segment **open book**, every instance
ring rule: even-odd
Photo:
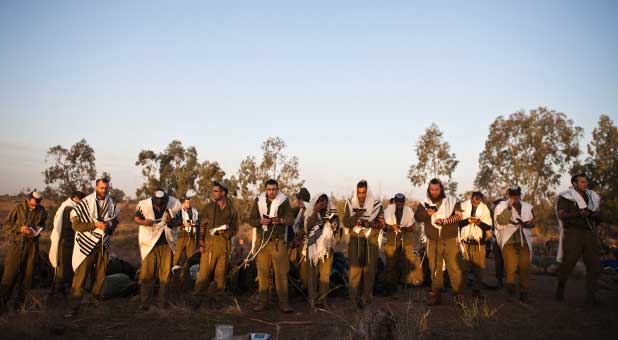
[[[36,237],[40,235],[40,233],[45,229],[42,227],[31,227],[29,228],[33,234],[33,237]]]

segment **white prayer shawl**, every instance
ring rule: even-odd
[[[475,216],[472,216],[472,204],[470,200],[468,200],[461,203],[462,215],[463,219],[467,219],[471,217],[475,217],[480,219],[482,223],[484,223],[490,226],[492,225],[492,220],[491,216],[490,211],[486,205],[481,201],[475,211]],[[473,240],[480,241],[483,237],[483,231],[479,225],[469,224],[464,227],[459,229],[459,234],[458,236],[460,241],[468,240],[473,239]]]
[[[413,214],[412,209],[404,204],[402,217],[399,224],[400,228],[408,228],[413,226],[415,222]],[[390,204],[384,211],[385,223],[392,226],[397,224],[397,220],[395,212],[396,212],[396,204]],[[381,247],[383,246],[382,241],[379,246]],[[385,234],[382,232],[383,236]]]
[[[586,190],[586,195],[591,203],[589,206],[586,201],[573,187],[569,187],[569,189],[559,194],[559,196],[576,203],[579,209],[588,209],[592,211],[597,211],[600,205],[600,199],[599,195],[595,192],[591,190]],[[563,254],[563,242],[564,232],[563,221],[559,216],[557,202],[558,204],[558,200],[556,200],[555,205],[555,213],[558,220],[559,230],[559,242],[556,261],[558,262],[562,262]]]
[[[365,209],[364,213],[361,217],[362,220],[369,221],[374,221],[378,215],[382,206],[381,202],[375,199],[368,187],[367,189],[365,201],[363,206],[361,207],[355,190],[352,198],[346,201],[346,208],[351,216],[355,216],[354,209]],[[352,230],[348,230],[349,233],[359,235],[362,231],[365,235],[365,237],[369,237],[372,232],[372,228],[353,227]]]
[[[142,260],[147,256],[154,247],[159,239],[162,233],[164,233],[169,246],[173,252],[174,251],[178,233],[178,231],[167,227],[167,222],[164,214],[162,218],[157,223],[155,216],[153,204],[151,197],[138,202],[136,209],[141,211],[145,219],[156,221],[152,226],[139,225],[138,241]],[[182,208],[180,203],[175,197],[169,196],[166,208],[172,218],[175,217]]]
[[[62,231],[62,218],[66,207],[75,207],[76,203],[71,198],[67,198],[60,206],[56,212],[53,223],[53,228],[50,236],[51,244],[49,255],[49,259],[51,264],[53,268],[57,268],[58,264],[58,249],[61,237]]]
[[[258,201],[257,201],[260,218],[265,215],[271,218],[278,217],[277,213],[279,206],[288,200],[288,198],[286,195],[279,191],[276,197],[271,201],[270,211],[268,211],[267,200],[266,193],[264,192],[258,196]],[[256,251],[255,247],[257,238],[257,228],[253,228],[252,234],[252,238],[251,255]],[[268,229],[268,225],[262,225],[262,230],[265,231]],[[287,244],[287,232],[284,239]],[[262,240],[263,243],[265,240]]]
[[[73,249],[72,264],[74,272],[84,260],[92,251],[95,247],[100,246],[105,248],[109,248],[110,236],[106,234],[104,230],[96,228],[92,231],[81,232],[75,231],[75,245]],[[72,221],[76,216],[81,222],[90,223],[94,223],[98,221],[98,208],[96,192],[95,192],[83,198],[80,203],[76,204],[70,215]],[[101,215],[105,223],[110,222],[118,217],[120,210],[116,205],[115,201],[108,195],[105,199],[103,207],[105,210]]]
[[[183,209],[181,209],[182,220],[183,224],[183,228],[186,232],[191,233],[195,232],[197,227],[200,227],[193,225],[188,227],[184,226],[184,222],[189,221],[191,221],[194,225],[199,218],[199,214],[197,209],[193,207],[191,207],[192,215],[192,217],[190,218],[187,210]]]
[[[333,249],[336,243],[335,236],[330,222],[324,223],[322,229],[319,224],[312,226],[308,225],[309,217],[313,215],[316,202],[324,193],[318,193],[306,206],[307,208],[305,213],[304,224],[305,231],[307,232],[307,239],[302,252],[315,266],[320,260],[327,258],[330,254],[331,249]],[[333,217],[337,216],[338,213],[333,201],[329,198],[327,212],[327,216],[335,215]],[[310,244],[309,240],[316,240]],[[321,216],[319,216],[321,221]]]
[[[520,232],[525,237],[530,253],[531,259],[533,254],[532,241],[532,232],[530,228],[523,228],[518,225],[510,224],[501,224],[497,222],[497,218],[504,210],[508,208],[508,201],[503,201],[496,206],[495,211],[496,220],[495,225],[496,239],[502,250],[505,244],[515,232]],[[521,201],[521,217],[514,206],[511,211],[512,214],[511,221],[516,221],[520,219],[525,223],[530,222],[533,218],[532,210],[533,206],[528,203]]]
[[[438,209],[431,217],[431,222],[433,226],[438,230],[439,235],[440,235],[442,227],[441,225],[438,225],[434,222],[438,219],[446,219],[450,217],[453,213],[455,206],[459,201],[457,198],[451,195],[447,195],[442,201],[442,203]],[[431,206],[437,205],[427,197],[425,197],[421,204],[427,204]]]

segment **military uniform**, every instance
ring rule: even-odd
[[[181,266],[181,263],[187,263],[191,257],[195,254],[198,247],[198,241],[200,238],[199,230],[200,222],[200,216],[195,208],[192,207],[186,210],[184,208],[177,214],[176,218],[181,221],[180,230],[178,234],[177,240],[173,256],[173,266]],[[179,281],[184,282],[186,276],[188,275],[189,269],[188,267],[184,267],[181,272]],[[190,220],[191,226],[184,226],[184,222],[186,222]]]
[[[557,298],[560,300],[564,298],[564,288],[569,276],[576,264],[579,258],[582,257],[586,268],[586,294],[588,302],[593,302],[595,294],[597,290],[597,281],[600,271],[600,257],[599,250],[600,246],[598,238],[596,234],[596,227],[598,223],[598,214],[594,214],[589,216],[583,216],[580,212],[581,210],[576,201],[567,199],[561,195],[558,199],[557,206],[557,210],[562,223],[563,227],[563,238],[561,244],[563,254],[558,275],[558,287]],[[575,194],[581,195],[589,207],[594,204],[591,197],[576,192]],[[560,217],[561,212],[564,217]]]
[[[76,234],[75,239],[77,243],[74,245],[72,267],[74,271],[71,294],[71,306],[74,312],[78,311],[84,291],[83,286],[92,271],[95,278],[91,293],[96,298],[100,298],[101,292],[106,275],[106,271],[109,255],[109,239],[112,233],[118,224],[117,218],[119,210],[116,206],[114,201],[108,196],[103,199],[98,199],[95,192],[84,198],[71,212],[72,229]],[[98,221],[107,221],[108,225],[105,236],[93,237],[96,233],[95,224]],[[78,256],[84,259],[80,262],[77,260]]]
[[[373,294],[379,255],[379,228],[359,228],[358,225],[360,219],[352,214],[348,201],[345,210],[343,220],[343,224],[348,230],[349,241],[348,245],[349,269],[349,295],[354,305],[358,305],[358,299],[359,291],[362,281],[362,293],[361,300],[362,304],[367,305],[371,303]],[[381,205],[370,208],[380,209],[373,219],[365,221],[375,227],[379,227],[378,223],[383,217],[383,209]],[[367,235],[368,229],[371,229],[368,236]],[[361,230],[355,231],[356,227]],[[366,200],[370,199],[367,196]]]
[[[200,268],[195,287],[195,295],[201,299],[207,292],[213,279],[216,284],[216,295],[220,295],[225,291],[226,278],[226,274],[231,254],[231,238],[238,232],[239,222],[238,214],[230,200],[226,199],[225,205],[222,209],[216,202],[211,202],[205,206],[202,212],[202,226],[200,234],[204,241],[204,251],[201,255],[200,260]],[[227,226],[226,228],[216,231],[213,230],[223,226]]]
[[[447,212],[449,221],[438,229],[432,223],[432,219],[427,210],[423,204],[419,204],[414,216],[416,221],[423,222],[425,233],[427,239],[426,252],[431,273],[431,283],[432,297],[431,304],[440,303],[440,291],[444,288],[443,269],[443,263],[446,264],[453,294],[458,296],[462,289],[462,258],[458,240],[457,239],[460,219],[457,218],[456,212],[461,212],[460,202],[456,202],[453,206],[452,212]],[[438,210],[442,205],[447,198],[436,200],[431,200],[432,203]]]
[[[327,254],[317,254],[318,258],[314,262],[310,257],[305,261],[307,264],[307,283],[310,306],[323,305],[327,296],[330,291],[330,278],[334,257],[333,247],[327,249],[323,249]],[[309,257],[309,243],[316,244],[316,250],[318,239],[327,235],[332,236],[332,245],[334,246],[336,242],[339,229],[339,221],[336,210],[332,205],[330,209],[325,208],[320,211],[313,211],[311,215],[307,217],[304,227],[304,231],[308,238],[305,247],[306,256]],[[319,228],[314,234],[310,235],[310,229],[319,224]],[[331,234],[326,234],[324,228],[330,228]],[[328,223],[325,219],[329,216]],[[320,195],[315,198],[319,199]]]
[[[20,299],[24,297],[26,292],[31,288],[33,275],[39,252],[39,236],[32,238],[28,237],[20,232],[21,227],[25,226],[33,228],[44,227],[47,218],[47,214],[45,210],[41,205],[37,205],[34,209],[30,209],[27,200],[25,202],[12,209],[4,222],[4,231],[8,238],[8,243],[7,252],[4,261],[4,271],[0,285],[0,303],[5,303],[10,298],[15,284],[18,284],[20,289]]]
[[[495,220],[496,224],[497,238],[501,246],[504,268],[506,273],[505,286],[509,295],[513,296],[515,285],[515,277],[517,272],[519,276],[520,299],[525,302],[527,299],[527,293],[529,289],[529,268],[531,261],[531,239],[532,235],[531,230],[531,226],[527,224],[534,219],[531,205],[524,202],[514,207],[517,215],[513,212],[513,208],[509,209],[507,200],[497,205]],[[522,222],[515,221],[520,219]]]
[[[74,273],[72,266],[72,253],[73,251],[75,234],[72,228],[72,223],[70,218],[70,214],[74,207],[68,206],[63,209],[61,220],[62,226],[61,235],[58,246],[58,261],[55,273],[54,287],[54,291],[64,293],[70,288],[73,279]]]
[[[266,208],[269,213],[271,209],[272,201],[266,198],[265,194],[262,195],[256,199],[250,214],[250,224],[255,230],[254,235],[256,235],[254,252],[260,249],[257,255],[257,265],[259,288],[259,305],[255,308],[258,310],[262,309],[268,302],[269,280],[271,273],[271,268],[274,272],[274,281],[280,305],[283,309],[289,309],[288,284],[287,278],[289,269],[288,247],[286,242],[287,226],[293,224],[294,220],[294,216],[288,199],[280,203],[277,208],[276,216],[282,219],[282,223],[274,225],[270,224],[264,229],[260,221],[262,217],[259,207],[260,199],[265,200]]]

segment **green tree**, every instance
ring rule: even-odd
[[[285,154],[284,150],[287,146],[285,142],[279,137],[270,137],[261,145],[262,155],[259,164],[255,156],[247,156],[241,163],[238,172],[238,179],[234,178],[238,192],[238,198],[242,207],[241,212],[246,219],[253,200],[263,188],[267,180],[273,178],[279,182],[279,187],[281,191],[287,194],[291,194],[299,190],[304,183],[304,180],[300,180],[299,162],[296,156],[290,157]]]
[[[196,180],[198,176],[200,165],[197,158],[197,150],[192,146],[185,148],[179,140],[173,140],[164,151],[158,154],[151,150],[142,150],[139,154],[135,166],[142,166],[142,173],[146,180],[141,187],[137,189],[136,194],[138,198],[144,197],[150,194],[159,187],[172,195],[181,196],[196,190]]]
[[[618,223],[618,128],[610,118],[606,115],[601,115],[597,127],[593,130],[591,140],[587,147],[588,156],[584,162],[576,162],[571,170],[571,174],[580,173],[586,173],[591,182],[591,187],[599,193],[602,197],[602,214],[607,217],[608,222]]]
[[[44,179],[46,186],[46,193],[50,193],[55,196],[66,197],[70,195],[73,191],[80,190],[84,192],[90,192],[93,188],[92,184],[96,176],[95,158],[94,149],[89,145],[85,139],[82,139],[67,149],[59,145],[48,148],[45,163],[53,163],[43,171]]]
[[[450,144],[443,139],[443,133],[435,123],[432,123],[419,138],[415,146],[415,151],[418,162],[410,166],[408,173],[408,177],[413,185],[418,187],[423,186],[432,178],[441,178],[444,182],[450,193],[455,194],[457,187],[457,183],[452,180],[452,175],[459,162],[456,158],[455,153],[450,153]]]
[[[576,159],[580,152],[579,143],[583,129],[574,125],[573,121],[567,118],[565,114],[544,107],[540,107],[527,113],[523,110],[512,114],[507,117],[500,116],[491,124],[489,134],[479,158],[479,169],[475,181],[475,186],[491,196],[497,197],[503,195],[507,187],[514,185],[518,185],[522,187],[525,199],[535,204],[546,202],[556,194],[552,191],[558,186],[562,175]]]
[[[211,197],[212,189],[212,185],[213,181],[216,181],[226,185],[224,178],[226,173],[220,166],[218,162],[214,161],[212,162],[208,161],[204,161],[199,168],[197,183],[197,192],[198,196],[204,199],[207,199]],[[231,192],[233,188],[228,188]]]
[[[127,197],[124,191],[114,186],[112,182],[112,178],[110,173],[108,172],[103,172],[100,177],[101,178],[106,178],[110,181],[109,188],[109,195],[117,202],[124,201]]]

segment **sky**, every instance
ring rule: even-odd
[[[160,151],[175,138],[197,148],[200,160],[218,161],[228,174],[234,174],[247,154],[259,156],[261,143],[270,136],[280,136],[287,144],[286,154],[299,156],[301,175],[311,192],[350,193],[359,179],[367,179],[375,192],[384,196],[402,192],[412,195],[419,194],[406,177],[408,168],[415,162],[414,145],[430,123],[437,123],[460,163],[453,175],[461,191],[471,190],[490,124],[497,116],[544,106],[566,114],[585,131],[583,149],[601,113],[618,121],[618,1],[309,1],[303,2],[281,1],[131,1],[1,1],[0,10],[0,193],[15,193],[26,187],[42,189],[47,148],[59,144],[68,147],[84,137],[95,150],[97,170],[111,172],[114,185],[133,195],[143,179],[135,161],[141,149]]]

